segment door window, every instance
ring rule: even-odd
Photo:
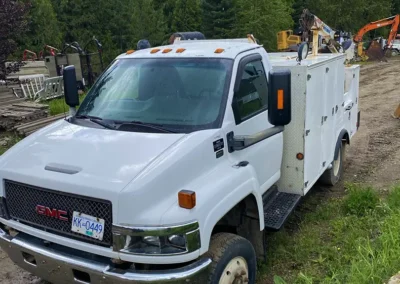
[[[261,60],[249,62],[245,67],[241,79],[239,90],[235,92],[233,100],[233,104],[235,115],[239,120],[241,122],[252,117],[253,116],[258,114],[263,111],[267,110],[268,98],[268,85],[264,69]]]

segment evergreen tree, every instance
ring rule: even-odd
[[[5,80],[7,75],[18,70],[21,64],[17,62],[7,67],[6,68],[5,63],[13,53],[14,53],[18,46],[15,39],[21,36],[26,31],[27,25],[26,17],[29,6],[21,2],[10,0],[0,0],[0,80]]]
[[[392,7],[392,15],[399,14],[400,14],[400,0],[393,0]]]
[[[203,28],[203,33],[209,38],[229,38],[235,36],[235,27],[236,17],[235,0],[202,0]]]
[[[173,14],[172,31],[175,32],[180,32],[199,31],[201,27],[201,9],[199,0],[177,0],[176,2],[175,9]]]
[[[162,9],[155,10],[153,4],[153,0],[135,0],[135,3],[131,22],[132,24],[131,28],[132,30],[133,40],[132,45],[136,48],[137,42],[141,39],[145,39],[149,40],[150,44],[153,46],[162,44],[166,34],[166,26],[164,20],[163,13]]]
[[[155,9],[158,10],[158,9],[162,9],[164,18],[166,25],[166,30],[168,31],[172,31],[173,14],[175,9],[175,6],[177,1],[175,0],[153,0],[153,4]],[[189,0],[187,1],[191,1],[193,0]]]
[[[254,0],[250,2],[245,0],[238,0],[237,4],[238,6],[238,13],[237,30],[241,37],[245,37],[248,34],[253,34],[258,39],[260,43],[264,45],[267,50],[276,50],[276,35],[278,31],[292,28],[293,22],[290,15],[292,11],[291,5],[287,1],[279,0]]]
[[[60,31],[58,21],[51,2],[50,0],[37,0],[30,2],[32,3],[29,15],[27,19],[28,21],[28,25],[29,33],[26,34],[18,40],[20,50],[28,49],[38,53],[43,50],[43,47],[47,44],[52,46],[59,47],[61,43],[62,39],[62,35]]]

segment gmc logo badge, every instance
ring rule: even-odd
[[[52,218],[58,219],[62,221],[68,221],[67,212],[63,210],[53,209],[51,209],[48,207],[40,205],[37,205],[36,208],[36,212],[37,214],[46,216]]]

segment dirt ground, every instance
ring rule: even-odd
[[[361,66],[360,98],[361,124],[359,131],[352,141],[352,145],[348,148],[345,166],[344,181],[353,182],[367,183],[381,190],[386,190],[392,185],[400,181],[400,121],[391,117],[400,101],[399,78],[400,56],[387,62],[375,62]],[[29,283],[44,284],[41,280],[20,269],[11,262],[0,249],[0,284],[22,284]],[[342,195],[344,191],[342,183],[328,191],[316,189],[315,194],[320,195],[323,199],[325,195]],[[312,206],[304,206],[302,211],[310,210]]]

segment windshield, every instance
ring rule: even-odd
[[[224,111],[229,87],[230,75],[233,61],[228,59],[196,58],[172,59],[157,59],[117,59],[99,79],[90,91],[78,110],[77,116],[90,116],[105,120],[124,122],[136,122],[166,126],[178,132],[189,132],[202,129],[217,128],[221,126]]]

